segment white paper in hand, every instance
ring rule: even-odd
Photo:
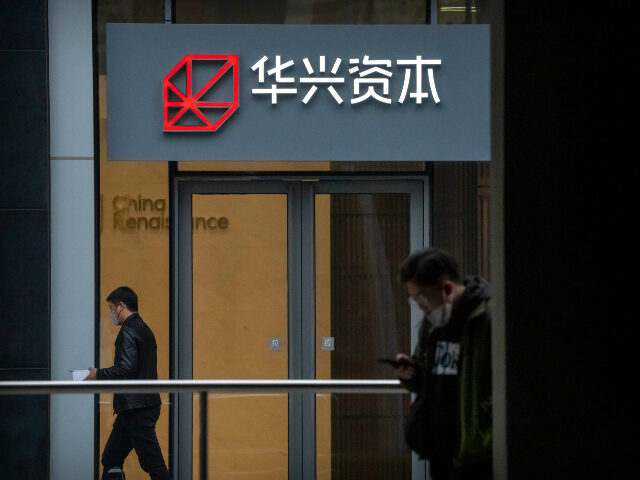
[[[73,381],[81,381],[85,379],[90,373],[91,372],[87,369],[85,370],[71,370],[72,374],[72,377]]]

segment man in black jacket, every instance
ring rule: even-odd
[[[404,354],[398,354],[398,360],[404,360],[406,365],[395,369],[406,389],[418,394],[413,413],[420,409],[420,415],[413,415],[406,432],[407,443],[422,457],[429,460],[431,478],[435,480],[467,479],[483,480],[492,478],[491,383],[490,288],[485,280],[477,276],[470,276],[461,281],[456,261],[447,253],[437,248],[429,248],[411,255],[400,265],[400,278],[407,286],[410,303],[421,310],[424,316],[419,335],[419,340],[411,360]]]
[[[102,456],[103,472],[102,480],[121,479],[125,478],[122,470],[124,461],[133,448],[136,452],[142,469],[149,474],[152,480],[165,480],[170,478],[155,431],[155,426],[160,414],[161,399],[158,393],[144,394],[114,394],[113,403],[114,411],[117,415],[112,432],[108,439]],[[157,379],[157,347],[154,335],[138,314],[138,297],[129,287],[119,287],[107,297],[111,321],[121,327],[115,342],[114,366],[107,368],[97,369],[89,367],[90,373],[87,380]]]

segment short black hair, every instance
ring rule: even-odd
[[[116,305],[121,302],[126,306],[129,311],[134,312],[138,312],[138,297],[136,293],[130,288],[126,286],[122,286],[117,288],[107,296],[106,301],[112,303]]]
[[[402,262],[399,268],[399,274],[400,280],[404,283],[411,281],[419,285],[435,285],[439,284],[444,280],[449,280],[458,283],[460,278],[457,262],[452,256],[443,250],[434,247],[425,249],[411,254]]]

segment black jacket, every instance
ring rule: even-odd
[[[468,417],[467,408],[484,408],[484,402],[480,402],[477,398],[467,399],[466,383],[461,379],[465,372],[465,358],[469,362],[473,353],[465,350],[465,344],[469,350],[470,342],[490,342],[490,338],[484,334],[490,330],[481,327],[489,325],[490,319],[487,303],[491,296],[489,284],[479,276],[464,278],[465,291],[453,311],[449,323],[441,328],[432,329],[428,321],[424,320],[419,333],[420,340],[412,358],[418,365],[415,376],[409,380],[399,379],[409,390],[425,396],[427,412],[425,430],[430,448],[429,453],[421,454],[422,458],[455,459],[465,462],[471,439],[469,434],[470,426],[461,425],[461,414]],[[474,384],[474,394],[480,395],[483,401],[491,397],[490,356],[490,344],[485,353],[489,370],[479,378],[469,378]],[[483,419],[486,415],[490,426],[492,413],[482,411]],[[470,376],[479,374],[476,367]],[[478,336],[483,333],[482,338],[469,338]],[[465,391],[460,391],[464,383]],[[465,448],[461,450],[461,440]],[[490,444],[488,448],[489,454],[491,450]]]
[[[97,370],[97,380],[153,379],[157,379],[157,346],[153,333],[137,313],[133,313],[125,320],[115,341],[114,366]],[[146,393],[144,394],[114,394],[113,405],[115,413],[139,408],[156,406],[161,404],[159,393]]]

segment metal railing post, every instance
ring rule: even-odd
[[[200,476],[199,474],[200,480],[207,480],[208,476],[208,418],[207,420],[208,412],[208,391],[200,391],[200,430],[199,434],[200,456]]]

